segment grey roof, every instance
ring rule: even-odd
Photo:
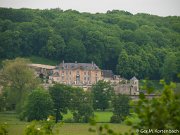
[[[138,80],[135,76],[134,77],[129,80],[135,81],[133,80]]]
[[[74,62],[76,63],[59,63],[61,64],[56,67],[59,69],[68,69],[72,70],[76,69],[89,70],[100,70],[98,66],[94,63],[78,63]]]
[[[113,74],[112,70],[102,70],[102,73],[103,77],[108,78],[113,78],[114,74]]]

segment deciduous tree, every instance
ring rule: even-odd
[[[109,104],[112,100],[113,95],[114,97],[114,90],[112,86],[111,87],[110,83],[103,81],[99,81],[94,85],[92,87],[93,101],[93,105],[94,109],[99,109],[103,110],[103,111],[109,107]]]
[[[13,104],[16,105],[16,109],[20,112],[22,108],[21,108],[24,101],[26,97],[31,91],[37,87],[38,87],[39,82],[36,78],[34,74],[34,71],[28,67],[28,65],[29,61],[25,59],[19,58],[17,58],[13,60],[7,60],[3,61],[2,66],[2,68],[0,72],[0,83],[3,87],[7,94],[7,98],[12,100],[10,101],[13,101],[9,104]]]
[[[42,89],[43,90],[35,90],[31,92],[33,93],[30,93],[27,99],[22,116],[23,118],[28,120],[29,121],[36,120],[40,120],[47,119],[49,115],[52,115],[53,113],[53,102],[50,95],[47,91]]]

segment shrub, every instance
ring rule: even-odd
[[[7,124],[5,123],[0,123],[0,135],[8,135]]]
[[[111,118],[110,122],[113,123],[121,123],[122,121],[122,117],[118,115],[113,115]]]

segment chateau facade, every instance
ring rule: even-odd
[[[52,71],[52,75],[49,76],[49,79],[51,83],[54,82],[61,83],[69,85],[90,85],[94,84],[100,80],[102,80],[101,71],[98,66],[94,63],[76,63],[78,62],[72,63],[64,63],[64,60],[60,65],[56,66],[56,68]]]

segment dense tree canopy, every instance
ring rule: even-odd
[[[132,15],[131,13],[117,10],[109,11],[106,13],[98,13],[94,14],[86,13],[81,13],[71,10],[63,11],[59,9],[44,10],[26,9],[12,9],[0,8],[0,59],[11,58],[19,56],[29,56],[34,55],[48,58],[60,61],[64,60],[68,62],[72,62],[76,61],[81,62],[89,62],[93,61],[100,67],[104,69],[110,69],[126,78],[130,78],[135,75],[139,78],[143,78],[147,77],[151,79],[169,78],[177,81],[177,77],[167,77],[168,74],[163,73],[167,68],[166,66],[169,62],[166,56],[170,55],[177,58],[173,60],[174,65],[178,69],[178,53],[180,50],[180,17],[175,16],[163,17],[145,14],[138,14]],[[172,75],[179,73],[175,70]]]

